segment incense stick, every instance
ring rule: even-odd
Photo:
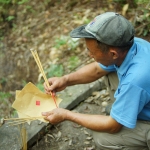
[[[22,120],[25,119],[23,120],[27,119],[31,119],[32,120],[33,119],[44,118],[44,116],[40,116],[38,117],[33,117],[21,118],[12,118],[2,119],[5,120]]]
[[[27,150],[27,133],[25,127],[22,127],[21,131],[22,135],[23,149],[23,150]]]
[[[40,117],[35,117],[21,118],[13,118],[3,119],[11,122],[7,122],[8,126],[6,127],[11,126],[27,123],[26,122],[37,120],[41,118],[44,118],[44,116],[38,116]]]
[[[36,62],[43,77],[47,86],[50,87],[50,86],[47,79],[45,74],[41,63],[37,52],[36,50],[30,49],[31,52]],[[50,92],[56,106],[58,108],[55,97],[54,96],[52,92]]]
[[[14,120],[11,122],[7,122],[7,124],[12,124],[17,123],[15,124],[20,123],[22,123],[30,121],[37,120],[36,118],[34,119],[22,119],[14,121]]]
[[[12,122],[7,125],[7,127],[12,126],[23,124],[28,122],[28,120],[24,120],[26,121],[21,121],[16,123]],[[33,120],[32,119],[32,121],[33,121]]]

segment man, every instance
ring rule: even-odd
[[[96,144],[100,149],[120,149],[137,150],[150,149],[150,86],[150,80],[149,76],[150,70],[150,43],[142,39],[134,37],[134,29],[130,22],[122,16],[117,13],[111,12],[107,12],[96,17],[92,22],[87,25],[84,25],[75,29],[71,33],[71,37],[76,38],[85,38],[87,48],[90,54],[96,61],[82,68],[77,71],[59,78],[55,77],[49,79],[50,87],[49,89],[44,83],[45,89],[47,94],[50,94],[50,91],[57,92],[62,90],[71,85],[87,83],[95,81],[103,76],[107,76],[107,85],[111,92],[116,91],[114,95],[115,100],[114,102],[109,116],[84,114],[76,113],[60,108],[55,109],[52,111],[43,113],[43,115],[50,123],[55,124],[67,120],[75,122],[93,131],[93,137]],[[119,78],[119,84],[117,83]]]

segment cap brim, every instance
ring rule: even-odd
[[[92,34],[88,33],[85,29],[86,25],[82,25],[82,26],[76,28],[70,32],[70,36],[73,38],[94,38],[95,40],[95,38]]]

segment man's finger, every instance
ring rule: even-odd
[[[42,115],[44,116],[48,116],[52,113],[50,112],[42,112]]]

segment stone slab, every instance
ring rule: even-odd
[[[104,86],[102,81],[100,80],[98,80],[94,82],[89,84],[84,84],[71,86],[63,91],[64,92],[60,92],[58,96],[64,100],[60,103],[60,107],[63,108],[71,110],[72,109],[75,107],[81,102],[91,95],[95,90],[99,90]]]
[[[68,87],[63,91],[58,94],[60,98],[64,99],[63,100],[60,104],[60,107],[63,108],[71,110],[72,109],[78,105],[81,102],[91,95],[93,91],[100,90],[104,87],[103,81],[102,80],[98,80],[94,82],[93,83],[77,85]],[[21,125],[20,127],[16,126],[14,126],[6,127],[6,124],[4,124],[4,125],[0,127],[0,150],[21,150],[22,148],[21,132],[20,131]],[[27,131],[27,143],[28,147],[30,147],[39,139],[46,133],[46,129],[49,125],[49,128],[51,125],[47,123],[40,123],[40,121],[33,121],[30,125],[26,124],[24,124],[24,126]]]

